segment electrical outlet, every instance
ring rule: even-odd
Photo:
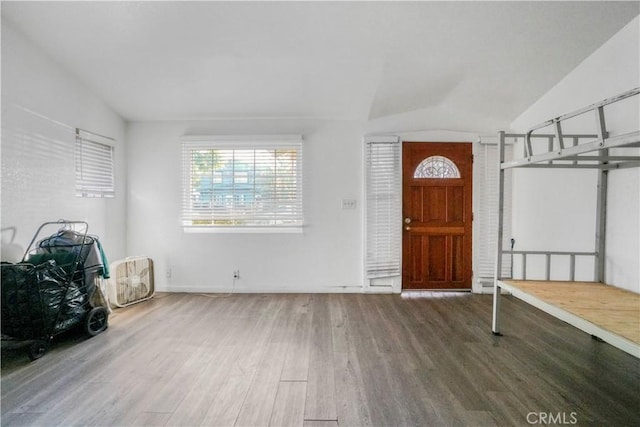
[[[240,277],[239,270],[234,270],[233,274],[233,278],[235,279],[239,279]]]
[[[166,278],[171,278],[172,276],[172,270],[171,268],[167,268],[166,273]]]
[[[342,208],[343,210],[350,209],[355,209],[356,207],[356,200],[354,199],[343,199],[342,202]]]

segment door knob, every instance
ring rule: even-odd
[[[412,221],[410,217],[405,217],[404,221],[405,223],[406,224],[410,224]]]
[[[411,227],[407,225],[407,226],[404,227],[405,231],[410,231],[411,229]]]

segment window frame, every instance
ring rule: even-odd
[[[181,137],[182,177],[182,201],[180,222],[185,233],[302,233],[304,225],[303,176],[303,135],[290,135],[205,135],[185,136]],[[262,150],[296,150],[294,189],[296,196],[293,203],[294,209],[290,216],[284,215],[281,219],[277,219],[277,211],[272,221],[291,220],[289,224],[257,224],[253,223],[243,224],[193,224],[194,209],[193,205],[191,181],[193,177],[191,170],[191,153],[196,149],[205,150],[251,150],[255,151]],[[236,175],[246,176],[248,181],[254,169],[247,171],[233,171],[232,175],[235,181]],[[210,207],[208,213],[211,217],[211,221],[215,221],[215,208]],[[229,200],[234,200],[243,195],[231,191]],[[225,219],[239,222],[238,218]],[[214,169],[212,175],[217,179]]]

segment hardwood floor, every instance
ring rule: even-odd
[[[300,426],[309,427],[382,426],[575,424],[580,425],[640,425],[640,361],[508,296],[503,299],[504,338],[490,334],[491,296],[464,294],[433,294],[426,298],[403,298],[397,295],[323,294],[237,295],[222,297],[188,294],[162,294],[149,301],[119,310],[111,316],[109,330],[88,340],[80,332],[58,337],[42,359],[29,363],[23,351],[2,349],[2,426],[144,426]]]

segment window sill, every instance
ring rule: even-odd
[[[183,227],[183,232],[186,234],[303,234],[303,226],[281,227],[239,227],[227,226],[211,227],[213,226],[201,227],[193,226],[191,227]]]

